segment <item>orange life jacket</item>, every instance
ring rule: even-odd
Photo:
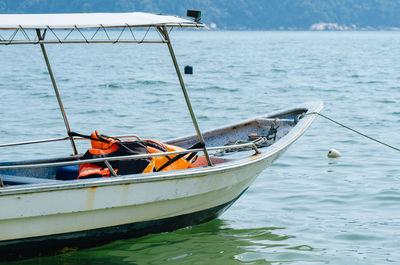
[[[82,159],[87,159],[142,154],[168,152],[184,150],[186,149],[175,146],[162,143],[156,140],[130,141],[125,141],[123,142],[116,138],[101,135],[98,131],[94,131],[90,137],[92,148],[87,151],[83,156]],[[143,158],[126,160],[114,161],[109,162],[115,171],[120,175],[155,172],[160,171],[174,170],[191,168],[195,167],[184,158],[189,156],[190,160],[194,160],[192,155],[169,155],[171,156],[166,156],[150,158]],[[86,178],[105,177],[110,177],[110,171],[103,162],[99,163],[84,163],[79,165],[79,174],[78,179]],[[84,135],[79,135],[84,137]]]
[[[173,162],[169,164],[167,164],[179,155],[170,155],[168,156],[154,157],[153,159],[155,162],[155,171],[163,171],[174,170],[185,169],[195,167],[191,163],[184,158],[180,158]],[[157,153],[168,152],[181,151],[186,149],[176,146],[162,143],[156,140],[142,140],[147,143],[147,149],[149,153]]]
[[[102,135],[98,131],[94,131],[90,137],[92,148],[87,151],[83,156],[82,159],[88,159],[109,157],[144,154],[148,154],[147,148],[139,141],[131,141],[121,142],[119,139]],[[154,163],[151,163],[151,158],[140,158],[136,159],[115,161],[111,161],[109,162],[114,171],[121,175],[152,172],[153,166]],[[107,177],[111,176],[109,168],[102,162],[97,163],[84,163],[79,165],[79,174],[78,179],[84,178]]]

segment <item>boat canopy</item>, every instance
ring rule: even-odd
[[[81,13],[39,14],[0,14],[0,45],[29,44],[61,44],[84,43],[166,43],[165,34],[165,29],[179,28],[183,27],[200,28],[205,26],[197,21],[170,15],[162,15],[140,12],[130,12],[128,13]]]
[[[162,26],[173,27],[203,27],[204,24],[175,16],[169,15],[162,15],[140,12],[129,12],[127,13],[77,13],[43,14],[0,14],[0,30],[36,29],[65,29],[106,28],[137,27]]]
[[[44,44],[101,43],[162,43],[167,44],[182,90],[188,109],[200,143],[204,150],[204,154],[209,165],[212,165],[201,133],[190,102],[168,33],[175,27],[204,27],[204,24],[197,22],[199,21],[201,12],[194,10],[188,10],[187,16],[194,17],[194,21],[170,15],[160,15],[140,12],[120,13],[102,13],[48,14],[0,14],[0,45],[29,44],[39,44],[41,48],[67,131],[75,156],[78,152],[62,101]],[[151,28],[156,32],[159,38],[158,40],[150,40],[146,39]],[[139,38],[133,33],[132,28],[147,28],[147,31],[142,29],[143,37]],[[113,37],[108,34],[112,31],[119,31],[114,29],[119,29],[120,33]],[[130,33],[129,39],[123,38],[124,32]],[[12,31],[8,37],[3,32]],[[60,32],[66,31],[67,34],[63,36]],[[102,30],[105,34],[99,34]],[[80,39],[74,39],[77,35]],[[71,34],[74,30],[76,34]]]

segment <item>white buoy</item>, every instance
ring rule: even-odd
[[[327,156],[330,158],[338,158],[342,155],[341,154],[338,150],[334,149],[330,149],[328,152]]]

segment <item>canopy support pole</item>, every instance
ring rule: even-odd
[[[69,125],[65,111],[63,105],[57,86],[52,70],[47,54],[45,47],[43,43],[39,43],[40,46],[45,60],[46,64],[53,86],[58,102],[64,121],[67,131],[68,135],[70,135],[71,130]],[[78,153],[77,148],[74,141],[73,137],[70,137],[70,139],[74,153],[76,156]],[[44,34],[42,37],[40,30],[41,29],[36,29],[36,31],[39,41],[43,41],[44,39]]]
[[[213,166],[213,164],[209,156],[208,152],[204,143],[204,140],[199,128],[196,118],[194,114],[188,94],[186,90],[182,75],[179,68],[171,42],[169,36],[168,31],[166,26],[162,26],[164,27],[157,27],[158,30],[162,35],[166,41],[176,72],[182,89],[191,118],[197,134],[200,143],[204,145],[203,150],[204,150],[204,154],[209,166]]]

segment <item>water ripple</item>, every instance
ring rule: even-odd
[[[98,248],[70,252],[59,256],[18,262],[14,264],[270,264],[382,264],[390,261],[400,265],[399,156],[397,152],[367,140],[317,117],[311,126],[274,165],[262,172],[248,191],[218,220],[201,226],[114,243]],[[178,59],[182,65],[194,65],[195,73],[184,77],[202,131],[309,101],[323,100],[325,104],[323,113],[356,129],[396,145],[400,143],[400,124],[398,103],[400,99],[398,59],[400,35],[394,32],[350,32],[174,31],[173,36]],[[108,135],[137,134],[144,138],[151,136],[160,139],[173,138],[194,133],[174,70],[164,50],[151,45],[93,45],[83,47],[78,45],[48,46],[57,81],[72,131],[88,132],[98,129]],[[2,78],[0,104],[2,143],[67,135],[47,71],[37,47],[10,47],[2,55],[0,70]],[[71,146],[51,144],[4,150],[0,155],[2,161],[47,157],[71,152]],[[342,157],[334,161],[327,159],[326,154],[331,147],[342,151]],[[104,54],[111,55],[104,61]]]

